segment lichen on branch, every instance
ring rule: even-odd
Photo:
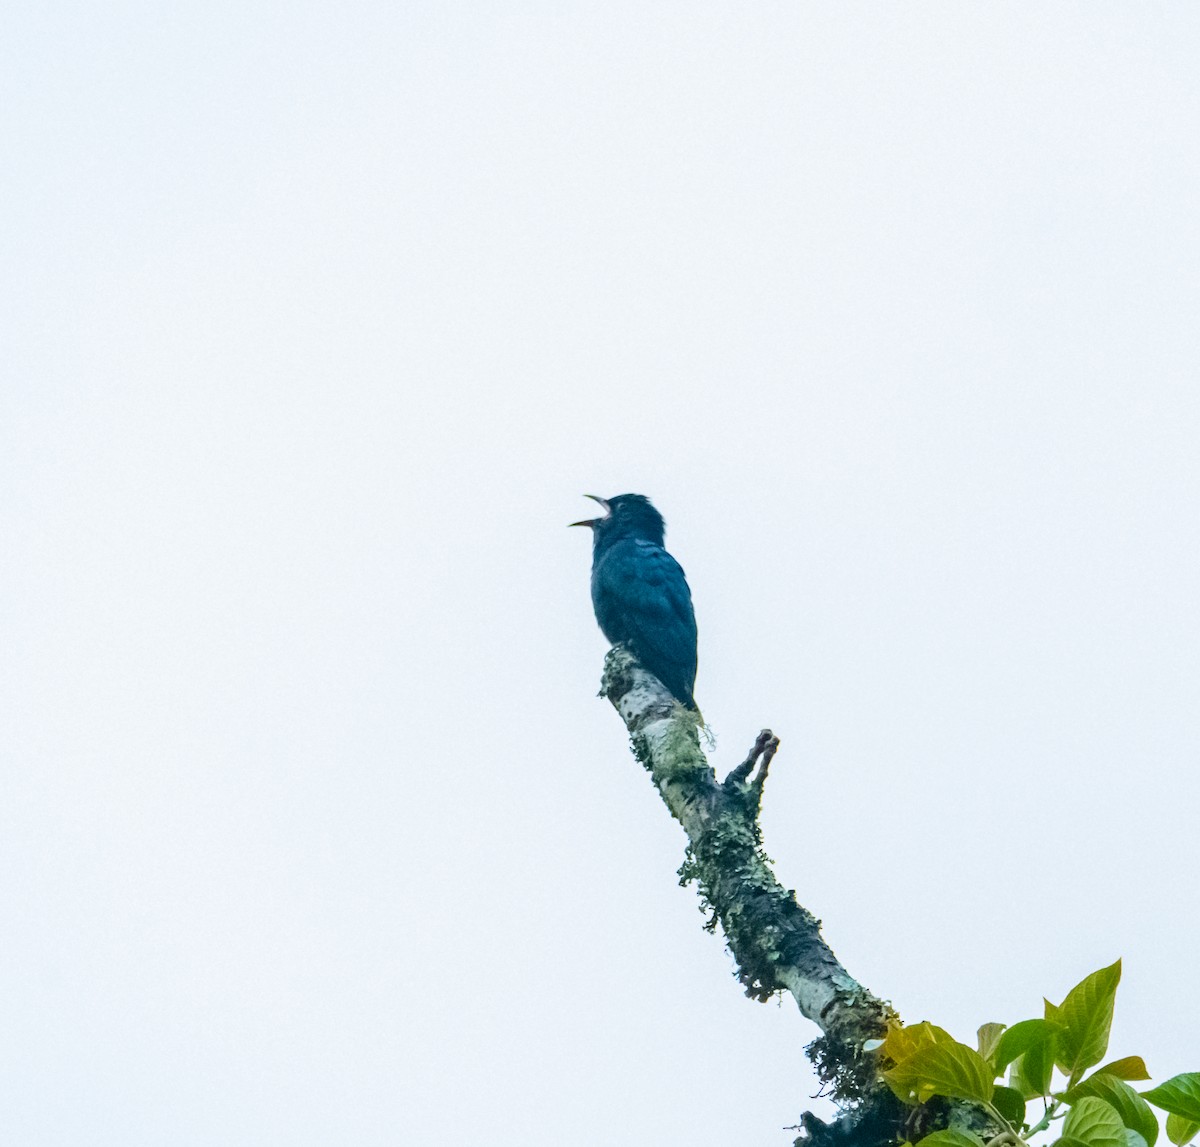
[[[680,874],[682,883],[695,882],[710,916],[708,928],[720,924],[747,995],[760,1001],[786,991],[823,1034],[808,1050],[824,1089],[838,1102],[862,1110],[881,1103],[890,1112],[896,1107],[880,1083],[874,1055],[863,1048],[866,1041],[883,1036],[896,1017],[890,1005],[872,995],[849,974],[820,935],[820,922],[779,882],[763,849],[759,817],[764,781],[780,741],[765,729],[746,758],[720,783],[700,746],[698,714],[684,707],[620,645],[607,655],[601,693],[614,705],[627,727],[635,756],[649,772],[666,805],[687,834],[687,852]]]

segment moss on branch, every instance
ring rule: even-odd
[[[802,1123],[803,1139],[821,1144],[834,1140],[857,1147],[874,1147],[895,1142],[906,1114],[880,1080],[874,1054],[863,1049],[867,1041],[881,1036],[897,1017],[889,1004],[872,995],[851,977],[822,938],[819,921],[797,902],[794,892],[781,886],[763,849],[759,815],[766,770],[780,742],[764,729],[747,758],[719,783],[700,746],[698,714],[683,707],[627,650],[617,646],[607,656],[601,692],[617,708],[629,731],[633,753],[650,774],[666,805],[687,833],[687,850],[679,874],[681,884],[695,883],[709,917],[706,927],[713,932],[719,922],[747,996],[763,1002],[782,992],[791,992],[803,1014],[818,1025],[823,1034],[806,1049],[825,1092],[843,1108],[844,1116],[829,1126],[810,1116]]]

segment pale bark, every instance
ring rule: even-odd
[[[747,995],[762,1001],[786,991],[822,1034],[806,1048],[825,1093],[836,1101],[844,1114],[830,1125],[805,1112],[796,1142],[811,1147],[888,1147],[902,1140],[915,1141],[936,1128],[950,1125],[991,1136],[997,1129],[989,1113],[969,1103],[936,1099],[916,1108],[902,1106],[882,1081],[874,1047],[898,1017],[889,1002],[877,998],[852,977],[822,938],[819,923],[777,879],[763,850],[759,818],[764,783],[779,742],[768,729],[760,734],[747,758],[720,783],[700,746],[701,716],[685,708],[620,645],[607,655],[601,693],[614,705],[629,731],[633,752],[648,772],[671,813],[681,824],[689,841],[680,877],[698,884],[703,902],[711,912],[710,931],[720,923]]]
[[[822,1083],[836,1100],[851,1107],[883,1105],[896,1113],[879,1081],[874,1055],[863,1047],[865,1041],[882,1036],[895,1012],[851,977],[821,936],[820,924],[776,878],[762,848],[758,818],[766,772],[779,741],[764,730],[747,759],[719,783],[699,743],[698,714],[687,710],[621,646],[607,654],[601,694],[610,700],[627,726],[636,758],[645,766],[669,810],[682,826],[688,839],[687,856],[680,875],[698,883],[703,899],[712,912],[711,928],[720,923],[747,994],[763,1001],[782,991],[792,995],[803,1015],[819,1027],[822,1036],[808,1049]],[[805,1120],[811,1134],[816,1122]]]

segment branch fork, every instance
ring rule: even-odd
[[[780,744],[779,738],[768,729],[763,729],[746,759],[729,773],[722,787],[727,794],[753,797],[753,811],[756,818],[761,807],[762,794],[770,764]]]
[[[820,935],[820,924],[776,878],[762,849],[758,819],[763,787],[780,740],[769,730],[761,731],[746,759],[719,784],[699,744],[697,714],[682,707],[656,678],[644,670],[629,651],[618,645],[606,657],[601,693],[615,706],[629,732],[635,757],[645,766],[672,815],[680,822],[688,838],[688,856],[680,875],[698,883],[702,896],[720,922],[748,995],[764,1001],[781,990],[792,995],[803,1014],[819,1026],[825,1039],[855,1045],[854,1062],[874,1080],[874,1063],[860,1047],[865,1040],[883,1035],[895,1012],[850,976]],[[839,1090],[831,1075],[826,1081]]]
[[[648,771],[663,800],[687,836],[686,858],[680,870],[681,884],[695,882],[709,916],[708,930],[720,923],[747,995],[762,1002],[784,991],[792,996],[803,1015],[818,1026],[822,1034],[806,1048],[824,1093],[837,1102],[844,1113],[831,1125],[805,1112],[796,1143],[812,1147],[883,1147],[914,1136],[912,1119],[929,1120],[928,1130],[949,1124],[990,1125],[987,1113],[972,1104],[928,1104],[906,1110],[881,1080],[876,1050],[890,1027],[901,1022],[890,1003],[873,995],[850,975],[821,936],[820,923],[776,877],[763,850],[759,820],[764,784],[780,742],[770,729],[761,730],[746,758],[719,783],[700,746],[701,716],[683,705],[622,646],[615,646],[606,657],[600,695],[611,701],[627,727],[635,757]],[[999,1138],[986,1147],[1007,1147]]]

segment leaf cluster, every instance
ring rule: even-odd
[[[1051,1147],[1156,1147],[1160,1124],[1151,1104],[1166,1113],[1165,1134],[1175,1147],[1184,1147],[1200,1133],[1200,1072],[1182,1073],[1143,1093],[1130,1084],[1151,1079],[1141,1056],[1129,1056],[1097,1066],[1106,1057],[1121,966],[1119,961],[1084,978],[1057,1006],[1046,999],[1043,1016],[1012,1024],[988,1023],[979,1028],[976,1048],[957,1041],[945,1030],[927,1022],[909,1026],[893,1026],[878,1046],[884,1082],[903,1103],[919,1106],[938,1096],[979,1105],[1001,1131],[987,1143],[977,1132],[952,1126],[921,1138],[922,1147],[1027,1147],[1032,1138],[1061,1123]],[[1044,1103],[1040,1118],[1028,1118],[1027,1103],[1039,1099]]]

